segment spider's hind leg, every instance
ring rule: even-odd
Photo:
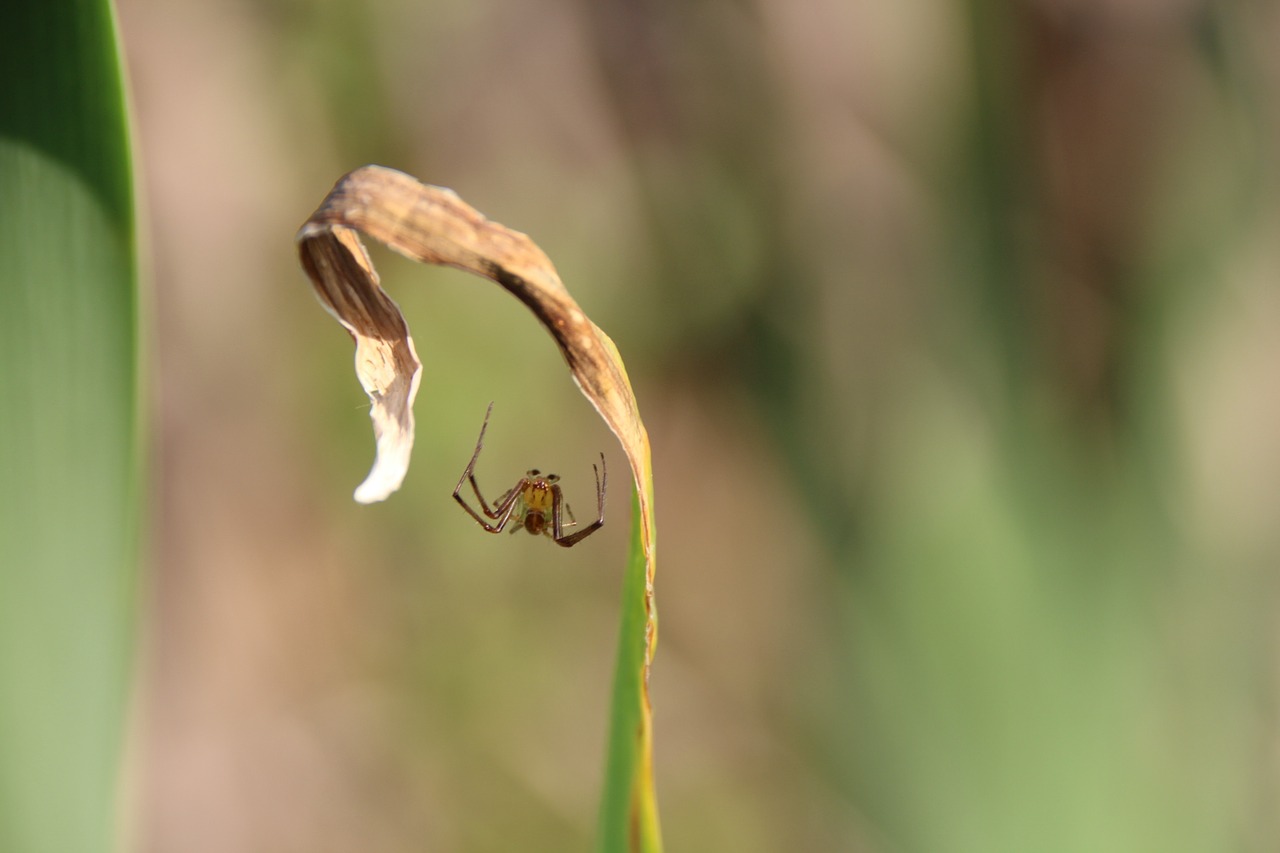
[[[561,516],[562,510],[567,509],[567,503],[563,501],[562,494],[558,486],[553,489],[554,501],[554,531],[553,540],[562,547],[571,547],[602,527],[605,520],[605,493],[607,486],[607,470],[602,452],[600,468],[594,467],[597,481],[598,517],[594,522],[571,534],[566,535],[563,530],[564,526]]]

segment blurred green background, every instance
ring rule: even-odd
[[[1280,548],[1280,194],[1276,169],[1280,20],[1275,3],[1112,0],[897,2],[762,0],[751,2],[118,0],[132,93],[154,326],[152,556],[126,803],[137,849],[149,851],[560,851],[590,846],[601,776],[628,500],[618,476],[605,531],[567,552],[527,537],[486,537],[449,499],[489,401],[496,401],[478,477],[495,494],[529,467],[557,470],[575,507],[589,506],[595,453],[623,472],[623,458],[525,309],[489,283],[374,251],[385,285],[405,310],[424,364],[415,461],[403,490],[382,506],[358,507],[349,497],[372,461],[372,439],[346,336],[318,307],[295,259],[292,234],[343,172],[373,161],[452,188],[494,220],[532,235],[625,357],[654,443],[662,636],[652,680],[658,793],[668,849],[684,851],[1263,851],[1279,849],[1276,571]]]

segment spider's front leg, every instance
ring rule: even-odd
[[[453,492],[454,498],[461,501],[459,494],[465,482],[469,480],[486,514],[491,518],[496,518],[496,515],[491,514],[487,503],[481,494],[474,478],[474,470],[483,446],[483,440],[487,427],[488,422],[493,406],[492,401],[487,409],[473,454],[459,480]]]
[[[528,481],[523,477],[516,485],[491,512],[485,504],[477,488],[476,492],[488,517],[496,520],[496,524],[491,525],[464,500],[459,492],[462,486],[461,481],[453,494],[454,499],[489,533],[500,533],[507,525],[510,520],[522,492]],[[473,486],[475,478],[471,478]]]
[[[501,512],[500,507],[506,505],[510,497],[516,492],[519,487],[503,494],[501,497],[494,502],[494,509],[490,510],[489,506],[479,489],[474,473],[470,473],[467,478],[480,504],[480,506],[485,515],[492,519],[499,519]],[[457,490],[455,490],[454,497],[460,500]],[[461,487],[461,483],[459,483],[459,490]]]
[[[476,463],[483,447],[483,440],[493,405],[491,401],[486,413],[473,455],[460,478],[453,492],[453,497],[487,532],[498,533],[506,526],[515,505],[515,501],[524,485],[523,479],[490,509],[478,486],[474,473]],[[469,482],[478,500],[485,516],[496,521],[497,525],[490,525],[462,498],[461,491],[466,482]]]

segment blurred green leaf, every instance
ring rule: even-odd
[[[0,753],[0,849],[29,853],[107,850],[115,846],[117,795],[132,642],[138,513],[137,318],[133,208],[126,117],[112,11],[108,2],[53,0],[10,8],[0,35],[0,382]]]
[[[1178,580],[1188,561],[1129,473],[1092,470],[1066,452],[1063,437],[1043,428],[1027,428],[1019,447],[1000,447],[990,424],[970,417],[950,394],[938,391],[922,411],[913,411],[890,453],[894,482],[886,485],[864,561],[872,569],[849,598],[849,716],[860,724],[845,727],[854,750],[848,758],[862,803],[897,851],[1036,851],[1227,850],[1247,809],[1247,781],[1230,770],[1258,733],[1241,710],[1243,680],[1222,673],[1230,642],[1215,640],[1194,657],[1180,652],[1180,634],[1199,621],[1214,619]]]

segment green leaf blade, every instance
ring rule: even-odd
[[[622,599],[622,613],[613,687],[606,771],[599,823],[599,849],[604,853],[658,852],[662,847],[653,781],[651,748],[652,742],[651,718],[647,684],[648,656],[656,642],[645,636],[652,619],[647,606],[649,566],[644,546],[641,508],[638,493],[633,492],[632,536]]]

